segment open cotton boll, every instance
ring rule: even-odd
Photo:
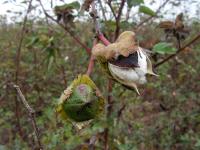
[[[147,57],[144,53],[142,49],[142,48],[139,47],[139,50],[137,51],[138,55],[138,66],[140,67],[136,67],[135,70],[139,77],[138,81],[137,82],[137,83],[142,84],[146,83],[146,76],[145,76],[147,72]]]
[[[122,80],[127,81],[133,82],[137,82],[139,80],[139,76],[134,69],[130,68],[125,68],[119,67],[115,65],[108,63],[108,66],[111,73],[115,78],[116,76]]]
[[[143,53],[142,48],[139,47],[139,50],[137,51],[138,55],[138,63],[139,67],[135,68],[136,72],[138,72],[138,74],[143,76],[144,75],[147,73],[147,56]]]

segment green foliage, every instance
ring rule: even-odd
[[[45,20],[38,18],[32,21],[28,19],[28,25],[26,28],[25,38],[22,44],[19,74],[19,85],[26,99],[36,112],[36,120],[40,133],[40,139],[45,149],[56,150],[79,150],[95,138],[95,149],[102,150],[105,146],[105,128],[109,129],[107,142],[110,150],[200,150],[200,113],[199,109],[200,101],[200,82],[199,78],[200,64],[200,45],[198,41],[191,46],[193,50],[180,53],[177,57],[157,68],[158,79],[149,77],[149,82],[141,88],[141,96],[136,96],[133,92],[126,89],[117,83],[113,84],[113,92],[109,94],[106,87],[108,79],[101,70],[100,65],[96,62],[91,78],[102,92],[105,97],[111,94],[113,102],[110,106],[106,104],[106,108],[112,107],[110,116],[103,115],[102,117],[96,119],[87,127],[83,130],[79,131],[75,130],[74,125],[67,121],[59,118],[56,113],[57,100],[62,92],[74,79],[79,73],[86,73],[89,57],[83,49],[67,34],[58,26],[50,22],[47,26]],[[16,55],[16,50],[19,43],[19,32],[21,29],[21,23],[8,24],[5,18],[0,18],[0,105],[0,149],[5,150],[19,150],[38,149],[34,136],[32,126],[26,110],[21,103],[18,104],[19,108],[20,122],[23,136],[19,136],[19,130],[16,124],[16,112],[15,99],[16,94],[9,84],[15,80],[16,65],[15,61]],[[73,34],[89,47],[92,47],[92,38],[94,37],[93,26],[90,19],[82,21],[80,20],[73,22],[77,25]],[[176,41],[172,41],[173,45],[168,43],[159,43],[154,46],[153,51],[157,53],[152,60],[154,64],[166,57],[162,54],[171,54],[175,52]],[[141,36],[140,41],[157,37],[162,38],[162,32],[155,30],[158,22],[153,22],[143,26],[137,33],[137,38]],[[107,18],[107,22],[102,21],[104,32],[110,40],[112,40],[116,25],[113,19]],[[124,21],[125,15],[123,15],[120,24],[120,33],[124,30],[133,30],[134,24],[138,24],[137,19]],[[195,21],[195,25],[189,18],[186,18],[189,28],[192,29],[191,38],[199,32],[200,24]],[[115,11],[120,4],[116,0],[116,5]],[[192,39],[188,37],[183,45]],[[143,15],[139,16],[138,20],[142,20]],[[133,7],[138,3],[133,3]],[[69,107],[71,112],[73,107]],[[68,60],[63,59],[67,56]],[[143,4],[142,2],[137,5]],[[125,105],[124,109],[121,108]]]
[[[152,9],[146,6],[143,5],[139,7],[139,12],[152,16],[155,16],[156,14]]]
[[[134,6],[137,6],[144,3],[144,0],[127,0],[128,7],[131,8]]]
[[[177,49],[173,47],[172,43],[161,42],[159,43],[155,45],[154,44],[153,51],[160,54],[172,54],[176,52],[177,50]]]
[[[76,9],[76,10],[80,9],[80,5],[78,1],[75,1],[73,2],[59,6],[56,6],[55,9],[56,12],[62,12],[68,10]]]

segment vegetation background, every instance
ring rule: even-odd
[[[128,30],[135,31],[141,46],[152,51],[152,62],[154,65],[171,55],[172,57],[155,69],[159,77],[148,77],[148,83],[139,88],[141,95],[139,96],[134,92],[126,89],[117,83],[112,83],[112,89],[108,86],[109,80],[102,71],[99,65],[96,62],[91,74],[91,77],[102,92],[105,97],[109,97],[106,103],[106,111],[104,117],[94,121],[91,126],[79,132],[76,131],[71,123],[62,120],[55,114],[55,108],[57,100],[62,92],[79,73],[86,73],[90,57],[85,49],[89,50],[92,46],[95,35],[94,24],[92,18],[88,12],[78,13],[77,5],[71,5],[70,1],[59,0],[60,4],[67,4],[74,13],[70,13],[74,18],[66,23],[56,22],[56,17],[53,10],[58,0],[45,1],[35,0],[4,0],[0,2],[1,9],[7,4],[20,5],[22,9],[18,11],[12,10],[8,10],[6,15],[0,15],[0,136],[0,150],[19,150],[34,149],[67,150],[91,149],[122,150],[200,150],[200,78],[199,74],[200,68],[200,40],[198,39],[200,35],[200,5],[199,0],[162,0],[164,1],[152,0],[148,1],[144,0],[98,0],[96,6],[99,16],[101,30],[111,42],[122,32]],[[190,30],[190,34],[186,35],[186,39],[181,40],[181,46],[189,43],[188,47],[180,51],[178,46],[176,37],[166,38],[166,34],[163,29],[159,29],[159,22],[168,20],[174,21],[180,8],[184,16],[184,25]],[[23,104],[20,100],[12,83],[17,84],[31,107],[35,110],[35,120],[40,133],[37,137],[35,134],[35,130],[32,126],[31,121],[33,121]],[[51,9],[46,10],[46,6],[51,7]],[[189,42],[196,36],[195,41]],[[38,143],[37,138],[39,139],[41,146]],[[80,46],[80,42],[84,44]]]

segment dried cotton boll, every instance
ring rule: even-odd
[[[129,88],[134,89],[135,89],[138,94],[139,94],[139,92],[137,88],[137,85],[146,83],[147,82],[146,78],[146,74],[157,75],[153,73],[152,69],[152,65],[150,60],[145,50],[137,45],[135,39],[135,33],[131,31],[125,31],[119,36],[115,43],[113,43],[107,46],[105,46],[101,44],[98,45],[92,49],[93,53],[93,55],[95,55],[99,61],[105,72],[116,81]],[[104,60],[100,59],[99,58],[99,57],[104,58]]]

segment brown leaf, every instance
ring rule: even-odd
[[[105,58],[107,59],[105,60],[111,60],[121,55],[125,57],[127,57],[131,54],[132,54],[138,50],[138,45],[136,44],[135,37],[135,33],[131,31],[126,31],[121,34],[120,35],[116,41],[116,42],[111,44],[107,46],[105,46],[102,44],[97,44],[92,50],[92,54],[97,57],[99,56]]]
[[[183,13],[179,13],[181,14],[177,15],[175,22],[175,29],[178,30],[182,30],[184,28],[183,19]]]
[[[144,40],[140,42],[140,46],[146,49],[152,49],[154,45],[160,42],[161,41],[157,38],[152,37],[151,39]]]
[[[170,21],[163,21],[161,22],[160,22],[159,26],[160,28],[169,29],[173,29],[174,27],[174,22]]]
[[[89,11],[90,6],[93,1],[94,0],[85,0],[81,8],[81,10]]]
[[[188,53],[192,51],[192,48],[188,47],[186,47],[183,51],[186,53]]]

